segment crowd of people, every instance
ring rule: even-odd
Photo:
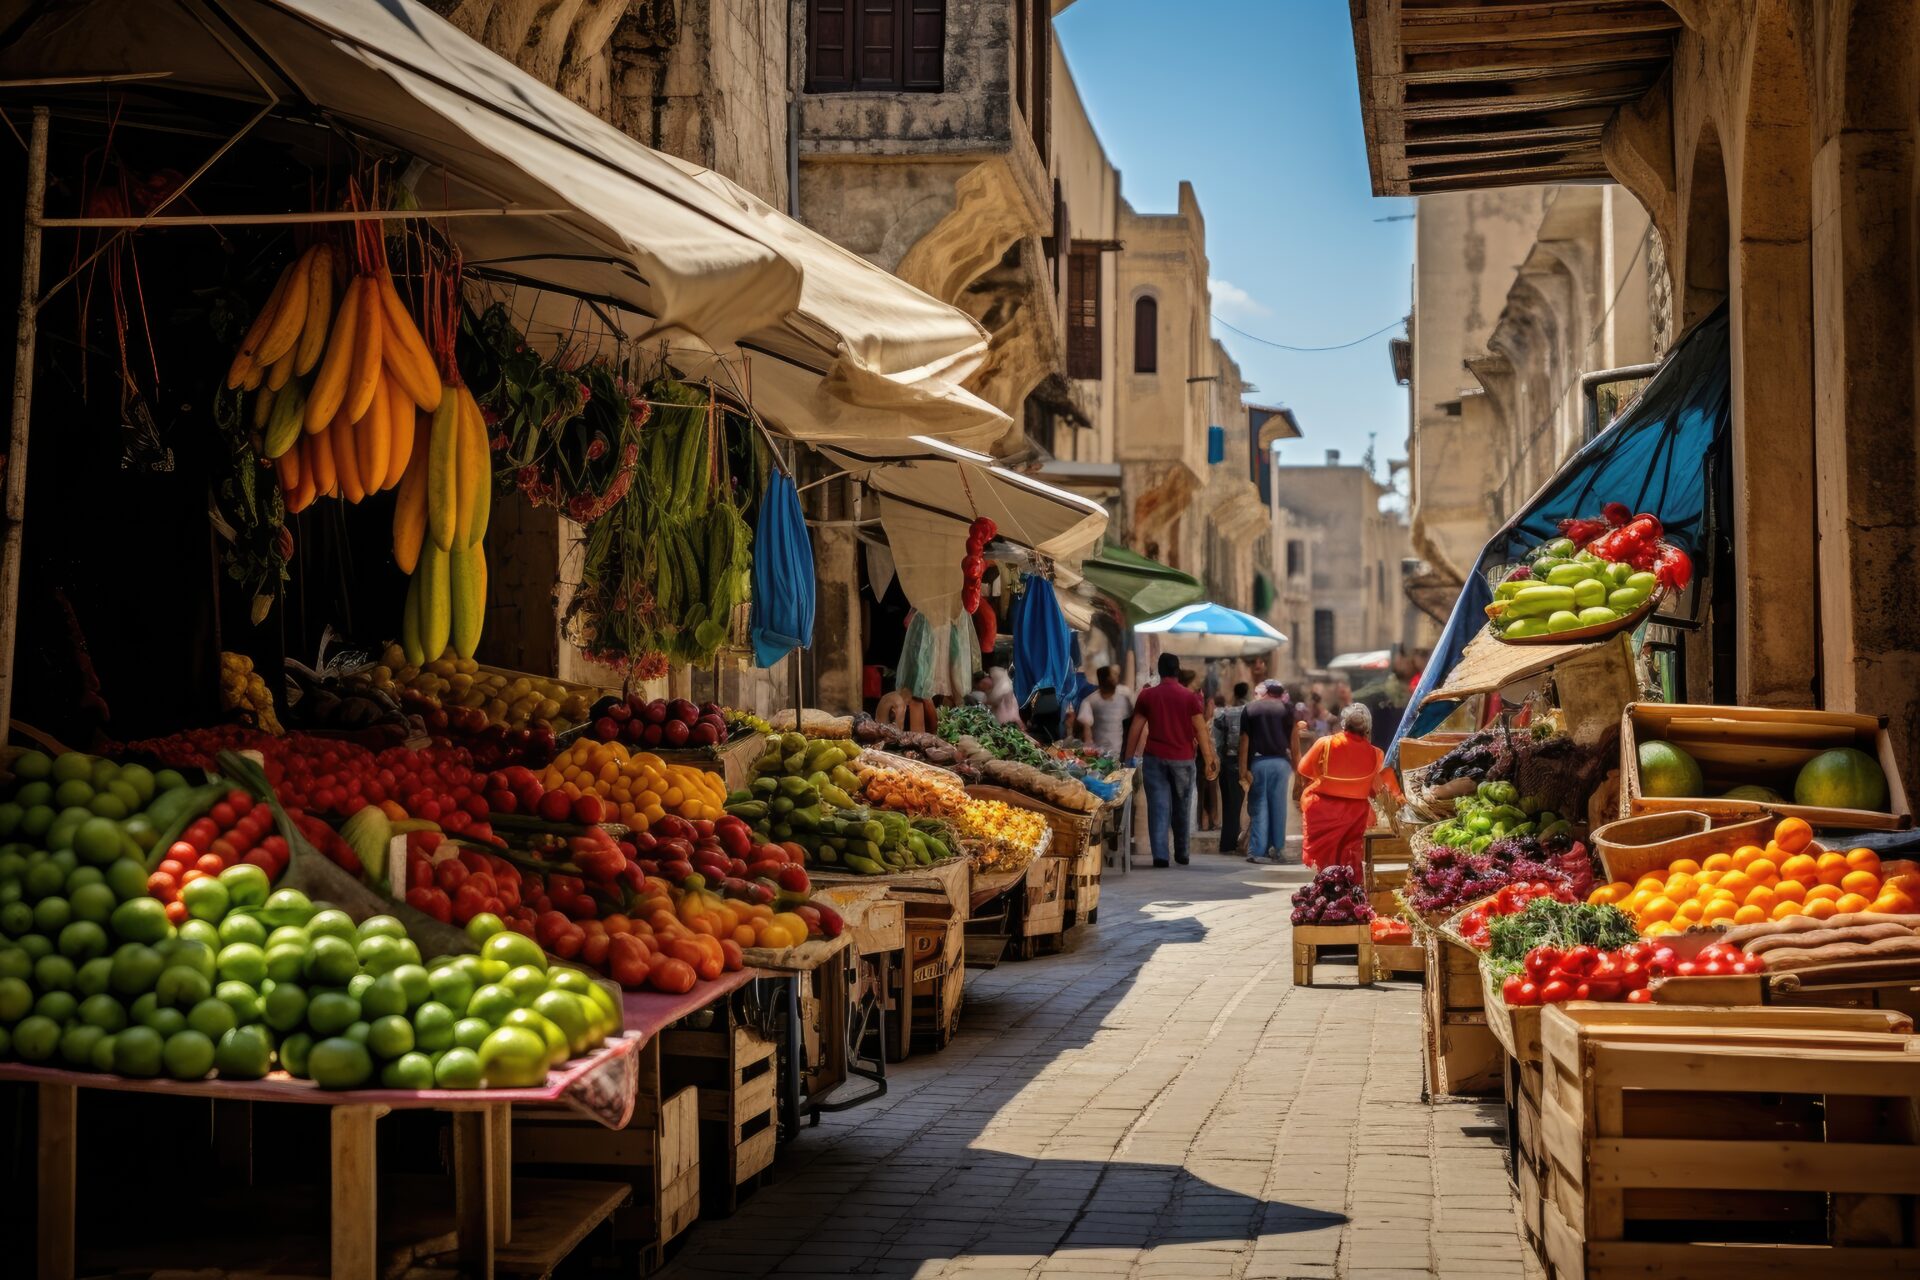
[[[1019,725],[1044,744],[1069,738],[1135,768],[1146,804],[1148,841],[1153,867],[1188,864],[1195,832],[1219,832],[1218,848],[1258,865],[1298,861],[1316,869],[1342,862],[1357,867],[1374,795],[1398,793],[1383,752],[1418,677],[1418,655],[1397,654],[1385,674],[1355,693],[1344,679],[1292,684],[1273,679],[1242,681],[1206,700],[1201,674],[1170,654],[1160,655],[1153,680],[1137,692],[1121,682],[1118,668],[1104,665],[1074,706],[1046,688],[1019,705],[1008,670],[998,665],[980,673],[964,701],[988,707],[1002,723]],[[879,717],[904,727],[932,727],[941,700],[912,700],[889,688],[874,710]],[[1301,849],[1298,858],[1289,856],[1290,818],[1296,806],[1301,812]],[[1265,662],[1255,659],[1255,676],[1262,674]]]

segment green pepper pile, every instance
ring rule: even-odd
[[[727,812],[749,823],[759,841],[796,843],[809,853],[811,863],[865,875],[881,875],[945,861],[953,856],[951,827],[939,818],[911,818],[895,811],[861,806],[851,796],[860,784],[848,765],[861,749],[852,743],[788,733],[770,738],[767,750],[755,764],[751,785],[728,795]]]
[[[1551,811],[1543,809],[1534,797],[1520,795],[1513,783],[1502,781],[1480,783],[1474,794],[1456,798],[1455,816],[1436,824],[1428,834],[1435,845],[1466,849],[1475,854],[1484,852],[1494,841],[1515,836],[1533,835],[1542,839],[1571,832],[1572,823]]]

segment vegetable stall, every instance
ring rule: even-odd
[[[1879,715],[1689,703],[1675,696],[1687,683],[1657,629],[1687,626],[1700,592],[1689,553],[1711,546],[1712,511],[1704,481],[1726,414],[1723,318],[1697,326],[1623,418],[1581,452],[1487,548],[1395,746],[1406,798],[1369,838],[1369,869],[1395,855],[1406,865],[1389,899],[1324,874],[1295,897],[1296,930],[1355,929],[1371,908],[1399,914],[1425,948],[1423,1028],[1430,1092],[1504,1096],[1518,1213],[1543,1269],[1556,1277],[1643,1274],[1897,1274],[1920,1265],[1920,1193],[1909,1102],[1920,1082],[1913,1017],[1920,1009],[1920,841]]]
[[[794,441],[897,434],[978,439],[1005,419],[953,386],[985,353],[979,326],[785,220],[730,184],[639,147],[409,1],[218,0],[210,5],[95,0],[23,22],[0,57],[8,117],[25,124],[23,313],[14,372],[0,632],[0,1088],[32,1092],[38,1169],[40,1274],[70,1275],[112,1253],[98,1215],[119,1202],[99,1123],[132,1132],[221,1187],[237,1224],[217,1242],[168,1228],[179,1259],[252,1266],[326,1250],[340,1276],[444,1257],[471,1274],[545,1273],[589,1234],[658,1254],[704,1203],[729,1209],[795,1127],[853,1071],[853,957],[910,945],[834,868],[971,874],[973,855],[1032,856],[1036,827],[983,800],[970,847],[947,816],[855,801],[842,758],[775,736],[753,710],[653,696],[659,675],[752,652],[771,663],[809,642],[810,620],[783,608],[812,577],[789,543]],[[334,1186],[330,1235],[269,1230],[315,1160]]]

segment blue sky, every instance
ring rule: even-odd
[[[1373,221],[1413,210],[1413,200],[1371,196],[1346,0],[1079,0],[1055,19],[1059,39],[1099,137],[1122,176],[1122,194],[1140,212],[1172,212],[1182,178],[1193,184],[1206,220],[1216,317],[1263,338],[1298,346],[1326,346],[1350,341],[1403,317],[1409,308],[1413,237],[1411,221]],[[1283,446],[1282,461],[1320,461],[1326,448],[1339,448],[1345,461],[1357,461],[1375,431],[1380,465],[1405,453],[1407,394],[1391,377],[1386,333],[1345,351],[1302,355],[1267,347],[1216,326],[1214,330],[1259,390],[1253,400],[1291,405],[1301,422],[1306,439]]]

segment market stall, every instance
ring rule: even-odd
[[[658,1254],[698,1209],[703,1168],[714,1205],[730,1207],[847,1063],[832,1049],[857,997],[834,978],[853,945],[832,898],[809,883],[807,850],[726,813],[766,750],[757,716],[484,662],[483,632],[548,603],[553,528],[578,529],[585,571],[560,620],[568,642],[638,677],[794,633],[747,622],[748,586],[771,561],[763,517],[784,491],[782,434],[997,436],[1005,417],[957,388],[987,349],[980,327],[704,172],[643,148],[407,1],[142,4],[93,0],[23,16],[0,55],[0,92],[27,135],[24,299],[8,453],[0,703],[0,1078],[39,1090],[43,1275],[74,1271],[73,1170],[96,1155],[74,1128],[77,1091],[330,1109],[335,1274],[368,1274],[394,1260],[373,1210],[416,1212],[376,1168],[375,1119],[386,1111],[447,1115],[456,1195],[402,1225],[409,1260],[451,1255],[466,1273],[548,1272],[604,1220]],[[53,516],[101,485],[83,532],[61,543]],[[691,1070],[717,1020],[725,1043],[716,1076]],[[569,1175],[510,1185],[513,1162]],[[767,1024],[735,1022],[749,996]]]

